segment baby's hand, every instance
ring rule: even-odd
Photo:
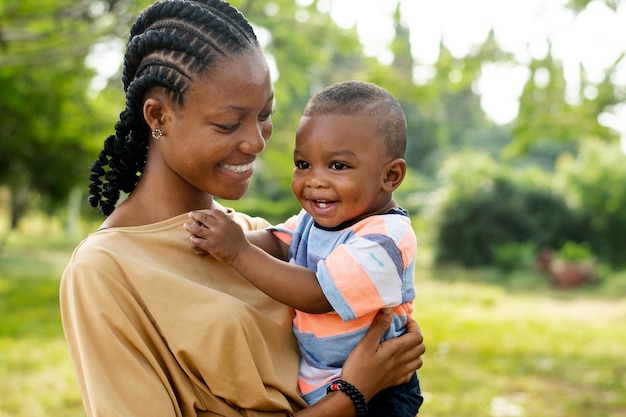
[[[234,261],[243,245],[249,244],[241,227],[223,212],[219,210],[211,209],[212,210],[190,212],[189,216],[191,220],[183,226],[190,234],[190,244],[192,248],[197,254],[204,255],[209,254],[224,263],[233,264]]]
[[[201,239],[196,235],[197,231],[204,227],[201,223],[193,219],[191,219],[183,225],[184,229],[190,233],[190,245],[192,249],[197,255],[202,256],[209,256],[211,254],[197,244],[197,239],[192,239],[192,237],[198,237],[196,238]]]

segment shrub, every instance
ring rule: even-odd
[[[582,144],[580,151],[576,157],[565,155],[560,158],[557,164],[556,181],[556,186],[563,190],[563,195],[576,210],[587,215],[589,227],[588,234],[585,240],[589,242],[591,251],[601,260],[615,267],[626,267],[626,261],[626,210],[626,156],[617,142],[613,144],[595,141],[587,141]]]
[[[495,247],[493,255],[495,265],[504,271],[510,272],[509,271],[525,269],[534,264],[536,256],[537,249],[533,243],[523,242],[518,243],[514,242]]]
[[[567,241],[555,254],[557,258],[567,261],[580,262],[589,260],[593,258],[593,254],[590,249],[589,244],[585,242],[581,243],[571,242],[573,241]]]
[[[588,229],[585,218],[570,208],[562,197],[550,190],[550,178],[547,173],[532,168],[514,169],[497,164],[485,155],[454,157],[442,171],[448,192],[438,211],[435,256],[437,263],[452,262],[468,266],[482,266],[504,261],[503,257],[508,256],[503,247],[513,244],[527,244],[537,248],[550,247],[559,248],[567,241],[582,241]]]

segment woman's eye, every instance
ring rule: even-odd
[[[347,168],[349,167],[345,164],[341,162],[334,162],[330,164],[330,168],[334,170],[342,170]]]
[[[310,165],[305,161],[296,161],[295,163],[295,167],[298,169],[306,169],[310,167]]]
[[[275,112],[275,110],[272,110],[266,113],[262,114],[259,115],[259,120],[261,121],[265,121],[271,118],[271,117]]]
[[[238,129],[241,123],[239,122],[236,123],[228,125],[221,125],[217,124],[215,125],[218,129],[230,132],[234,131]]]

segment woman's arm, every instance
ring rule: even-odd
[[[341,378],[356,387],[368,401],[376,394],[386,388],[408,382],[415,371],[421,367],[423,363],[422,359],[425,349],[423,338],[418,325],[412,318],[407,321],[407,334],[380,343],[381,338],[389,327],[392,319],[392,313],[390,309],[384,309],[379,312],[372,326],[366,335],[348,357],[342,369]],[[295,417],[356,417],[356,410],[350,398],[342,392],[334,392],[327,395],[317,403],[310,407],[294,414]]]
[[[111,267],[107,272],[91,262],[78,262],[72,261],[65,270],[60,288],[60,304],[63,328],[73,363],[87,416],[125,416],[132,417],[147,416],[160,417],[176,415],[182,412],[180,404],[174,401],[168,386],[167,374],[152,365],[160,363],[154,341],[161,341],[161,335],[151,326],[142,327],[142,323],[151,323],[143,314],[140,306],[134,303],[134,298],[117,280],[123,273]]]

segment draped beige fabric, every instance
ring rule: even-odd
[[[101,230],[90,235],[75,251],[63,276],[61,287],[61,307],[64,329],[88,416],[158,417],[163,416],[284,416],[287,411],[299,409],[303,404],[296,390],[299,353],[292,332],[292,310],[264,295],[230,268],[209,257],[198,256],[190,249],[188,233],[181,227],[188,218],[185,214],[153,225]],[[230,211],[230,215],[247,229],[267,227],[267,222]]]

